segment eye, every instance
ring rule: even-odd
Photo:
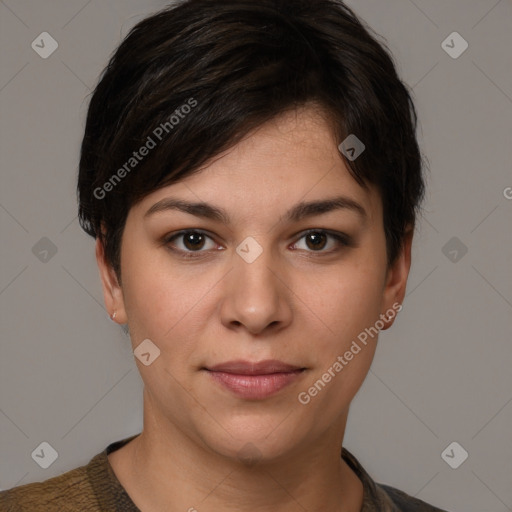
[[[306,250],[309,252],[334,253],[342,247],[346,247],[351,245],[351,240],[346,234],[335,232],[329,232],[325,230],[316,229],[318,230],[310,230],[302,236],[299,240],[305,240]],[[329,244],[328,243],[329,237],[331,241],[330,249],[324,250]],[[295,248],[298,243],[297,241],[294,245]],[[303,249],[300,246],[299,249]]]
[[[172,251],[177,253],[186,258],[200,257],[209,251],[217,249],[220,250],[212,238],[203,231],[190,229],[185,230],[169,235],[164,239],[164,243]],[[312,229],[302,235],[302,237],[292,246],[294,250],[297,249],[324,254],[330,254],[353,245],[350,237],[340,232],[331,232],[320,229]],[[307,247],[298,247],[299,241],[304,239]],[[325,247],[330,247],[326,251]]]
[[[214,243],[212,238],[202,231],[192,230],[184,230],[166,238],[165,243],[170,246],[171,250],[186,253],[206,252],[200,249],[205,249],[205,243],[206,245],[206,250],[214,249],[216,244]],[[209,248],[205,242],[209,239],[213,244]],[[176,244],[174,240],[182,240],[182,242]]]

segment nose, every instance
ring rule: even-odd
[[[233,268],[224,281],[224,286],[220,311],[222,324],[229,329],[246,330],[253,335],[262,334],[267,331],[277,332],[291,323],[292,317],[291,301],[293,296],[285,272],[272,257],[270,249],[263,249],[262,253],[253,261],[246,260],[236,252],[233,257]]]

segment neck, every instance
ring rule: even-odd
[[[109,460],[120,481],[136,505],[145,512],[164,510],[204,511],[215,510],[246,512],[272,511],[277,512],[290,512],[300,510],[321,510],[341,512],[360,512],[364,493],[362,483],[340,456],[346,415],[341,436],[338,424],[319,438],[303,444],[292,452],[284,453],[277,457],[258,458],[257,449],[248,447],[244,456],[234,459],[218,453],[187,432],[183,431],[161,418],[157,418],[145,407],[143,432],[131,442],[109,456]]]

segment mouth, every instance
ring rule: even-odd
[[[273,395],[294,382],[302,375],[306,368],[289,364],[276,360],[270,360],[258,362],[251,362],[238,360],[219,364],[211,367],[206,367],[202,368],[210,375],[214,382],[218,383],[221,387],[242,398],[252,400],[261,400]]]

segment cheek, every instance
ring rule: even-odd
[[[350,272],[341,272],[327,280],[318,283],[313,293],[306,294],[305,323],[304,332],[308,332],[307,338],[314,339],[314,350],[307,349],[308,358],[313,370],[302,391],[310,395],[313,404],[322,408],[322,414],[333,421],[346,408],[357,392],[367,375],[375,353],[377,336],[369,337],[365,330],[373,325],[378,317],[381,296],[380,287],[376,280],[378,276],[365,272],[360,272],[354,270]]]
[[[347,405],[360,387],[368,372],[375,353],[377,336],[370,337],[365,330],[373,326],[379,317],[382,298],[382,287],[385,271],[385,263],[377,250],[360,251],[357,257],[347,259],[335,268],[304,280],[300,285],[298,294],[304,301],[305,322],[304,331],[310,333],[308,337],[314,339],[315,350],[309,353],[310,358],[314,371],[307,385],[314,386],[318,379],[329,382],[321,393],[324,398],[318,401],[334,416]]]
[[[330,334],[329,338],[337,338],[338,343],[358,335],[361,330],[375,322],[379,315],[382,298],[382,273],[375,265],[360,263],[340,265],[322,273],[318,273],[296,282],[294,289],[309,310],[308,317],[311,317],[314,323],[320,325],[326,334]]]
[[[171,264],[171,260],[165,256],[165,251],[159,251],[155,258],[155,251],[147,251],[146,255],[134,251],[130,254],[127,246],[125,261],[126,277],[123,283],[123,292],[126,311],[129,320],[130,330],[135,344],[146,338],[150,339],[164,351],[174,353],[191,351],[197,334],[195,331],[200,327],[200,318],[204,318],[208,315],[204,310],[208,295],[219,278],[206,273],[200,274],[193,270],[187,270]]]

